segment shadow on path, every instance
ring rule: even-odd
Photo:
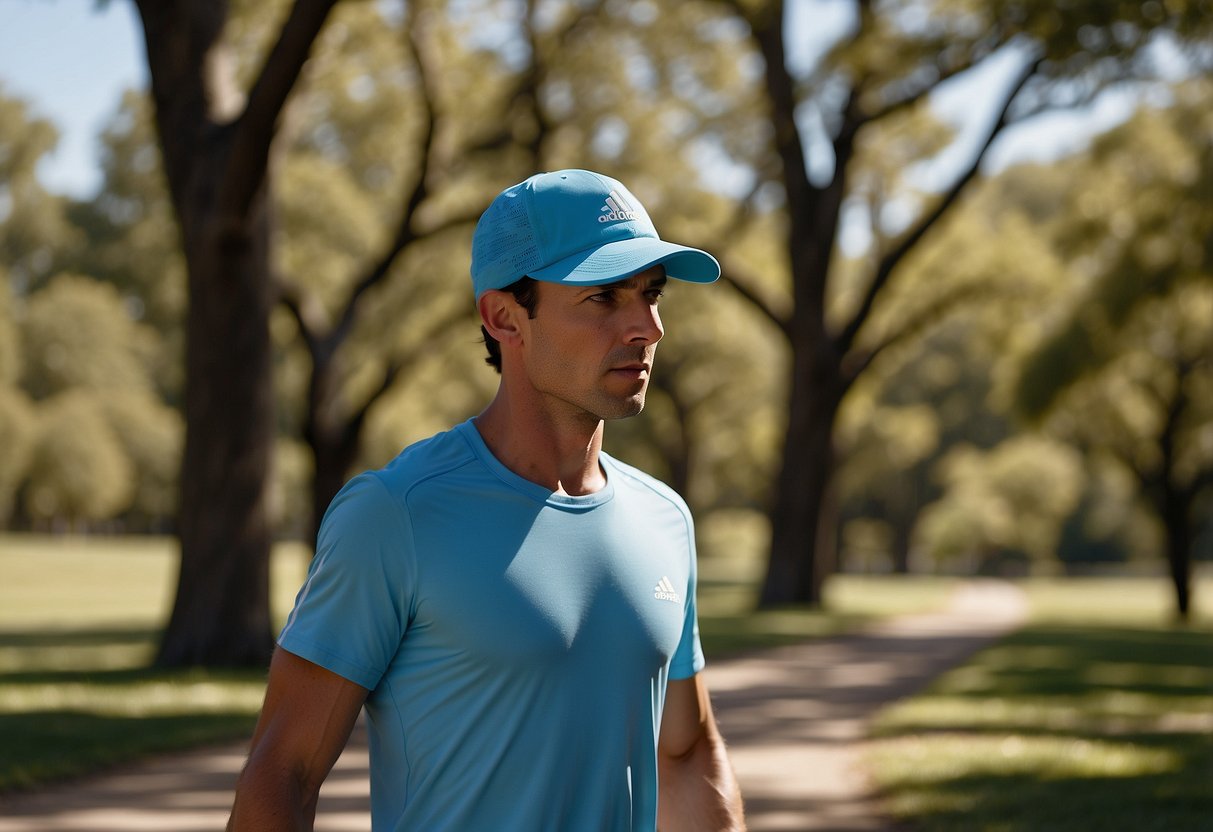
[[[1001,582],[966,583],[943,613],[897,618],[858,634],[785,647],[712,665],[706,671],[715,707],[745,797],[750,832],[829,830],[888,830],[893,828],[879,813],[860,765],[867,720],[884,706],[911,693],[1022,621],[1025,606],[1017,590]],[[244,745],[169,755],[32,794],[0,798],[0,832],[213,832],[223,829],[230,808],[233,785],[245,757]],[[368,768],[365,731],[361,724],[322,790],[316,832],[365,832],[369,829]]]
[[[960,663],[983,646],[1019,625],[1026,611],[1021,594],[1011,585],[992,581],[966,584],[943,612],[892,619],[856,634],[780,648],[708,668],[707,675],[715,708],[746,802],[750,832],[782,830],[890,830],[893,825],[880,814],[861,764],[868,720],[880,709],[919,690],[944,671]]]

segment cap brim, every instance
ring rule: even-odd
[[[715,258],[701,250],[647,237],[615,241],[572,255],[544,268],[530,272],[529,276],[539,281],[588,286],[607,284],[621,280],[657,265],[665,266],[666,277],[696,283],[712,283],[720,277],[720,267]]]

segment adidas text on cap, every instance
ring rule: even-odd
[[[713,283],[721,274],[717,261],[707,252],[661,240],[643,206],[621,183],[609,177],[588,171],[572,169],[538,174],[500,193],[480,218],[473,236],[471,274],[476,299],[488,290],[501,289],[526,276],[542,281],[587,286],[612,283],[660,264],[670,278],[699,283]]]

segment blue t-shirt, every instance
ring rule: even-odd
[[[656,824],[657,782],[656,746],[667,680],[690,677],[703,667],[695,611],[695,552],[691,516],[683,501],[668,487],[603,453],[606,487],[588,496],[560,496],[511,472],[495,459],[470,421],[406,449],[385,468],[353,478],[332,502],[321,526],[316,556],[278,643],[285,649],[368,688],[373,828],[414,832],[541,832],[545,830],[653,831]]]

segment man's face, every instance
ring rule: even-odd
[[[600,419],[616,419],[635,415],[642,410],[656,347],[663,334],[657,305],[666,281],[663,268],[657,266],[617,283],[589,288],[539,282],[536,317],[527,321],[527,336],[524,340],[524,360],[530,384],[553,406]]]

